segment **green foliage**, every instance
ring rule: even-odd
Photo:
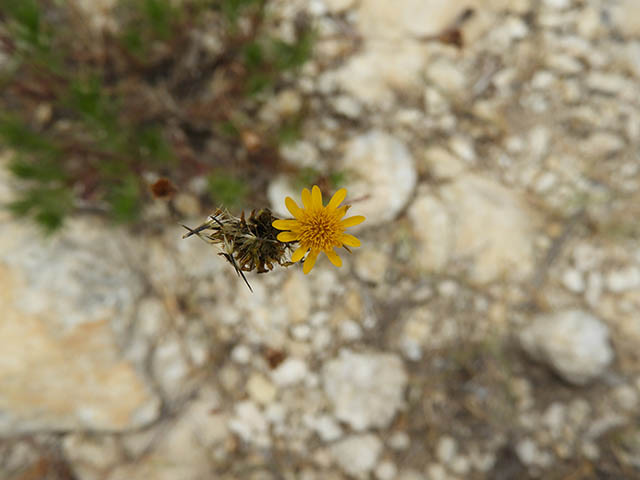
[[[170,146],[166,140],[161,130],[157,126],[141,127],[137,132],[134,141],[137,147],[139,157],[144,160],[149,162],[150,164],[154,163],[160,165],[170,164],[175,162],[175,156]]]
[[[330,173],[329,177],[329,181],[333,188],[336,189],[341,187],[346,184],[347,177],[347,173],[343,170],[338,170]]]
[[[293,43],[288,43],[279,39],[273,40],[272,46],[274,59],[276,67],[281,71],[299,68],[310,58],[312,52],[313,40],[313,35],[310,30],[304,32],[299,40]]]
[[[10,46],[15,61],[0,81],[0,148],[7,148],[14,154],[7,168],[18,181],[15,201],[8,206],[15,215],[32,217],[48,232],[59,228],[80,203],[94,211],[105,211],[116,222],[138,221],[140,209],[148,199],[145,173],[171,178],[180,189],[195,175],[207,176],[211,201],[230,207],[240,206],[252,192],[245,178],[269,175],[279,166],[275,145],[299,139],[303,119],[302,114],[286,118],[274,125],[257,125],[256,111],[269,95],[282,86],[284,72],[298,69],[310,56],[313,40],[311,32],[301,30],[296,41],[285,42],[268,35],[267,0],[184,0],[179,6],[172,0],[118,0],[114,13],[119,33],[104,35],[98,43],[90,29],[78,24],[79,17],[71,12],[67,2],[36,0],[0,0],[0,44]],[[223,28],[213,34],[225,45],[220,55],[204,51],[195,31],[205,32],[212,20]],[[211,79],[221,73],[230,86],[222,101],[211,102]],[[185,52],[198,52],[198,69],[184,68]],[[241,148],[246,150],[234,159],[234,174],[220,173],[231,161],[219,155],[235,155]],[[245,132],[255,132],[260,142],[258,148],[243,143]],[[210,154],[207,145],[220,145],[219,153]],[[49,114],[37,115],[39,106],[47,107]],[[264,178],[251,184],[265,184]]]
[[[113,218],[118,222],[130,222],[138,218],[140,204],[142,200],[142,195],[140,181],[134,174],[128,174],[119,182],[114,185],[109,191],[107,196],[107,200],[111,208]]]
[[[220,0],[220,7],[222,11],[228,20],[233,24],[237,21],[241,14],[249,8],[258,6],[259,8],[264,4],[265,0]]]
[[[58,152],[54,144],[43,136],[28,128],[21,120],[14,116],[6,114],[0,116],[0,140],[4,145],[13,149],[20,150],[31,153],[38,153],[47,156],[56,156]]]
[[[160,38],[165,39],[169,36],[172,23],[178,13],[169,0],[144,0],[141,5],[145,18],[154,34]]]
[[[41,185],[37,187],[33,187],[21,192],[18,200],[11,202],[8,206],[9,210],[15,215],[21,217],[32,216],[37,223],[48,233],[53,232],[61,226],[65,217],[69,214],[72,208],[73,202],[71,193],[69,189],[62,187],[45,187]]]
[[[208,185],[210,193],[215,202],[222,204],[230,208],[236,207],[242,204],[248,193],[248,185],[243,180],[223,173],[212,173],[208,179]]]
[[[41,28],[42,24],[40,8],[36,0],[0,0],[0,10],[14,21],[8,25],[18,42],[20,47],[24,48],[43,49],[47,48],[48,42]]]

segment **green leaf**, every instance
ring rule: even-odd
[[[174,154],[170,146],[163,135],[161,130],[157,127],[145,127],[138,131],[134,139],[140,156],[153,162],[164,164],[168,164],[175,160]]]
[[[251,42],[244,46],[244,56],[245,64],[248,70],[252,71],[257,69],[263,65],[264,61],[264,55],[263,50],[260,44],[256,42]]]
[[[46,154],[53,157],[58,154],[56,147],[43,135],[33,131],[18,118],[8,115],[2,115],[0,118],[0,141],[7,146],[16,150],[21,151]]]
[[[209,192],[216,203],[220,203],[228,208],[236,207],[242,204],[248,194],[248,187],[245,181],[223,173],[214,173],[209,176],[208,180]]]
[[[71,192],[66,187],[49,188],[38,186],[22,192],[19,198],[6,206],[15,216],[20,217],[31,215],[38,224],[43,228],[45,232],[50,233],[56,230],[62,226],[64,219],[71,211],[73,204],[73,200]]]
[[[22,156],[16,155],[10,162],[8,167],[10,172],[15,176],[24,180],[33,180],[41,182],[58,181],[64,181],[67,176],[59,163],[44,158],[40,158],[29,161]]]
[[[308,61],[312,54],[313,42],[314,37],[311,31],[305,31],[297,42],[293,43],[288,43],[278,39],[272,40],[272,46],[274,53],[274,60],[276,67],[280,70],[288,70],[298,68]]]
[[[178,14],[178,10],[174,9],[170,2],[166,0],[144,0],[143,8],[146,20],[155,34],[162,39],[166,39],[170,33],[171,24]]]
[[[118,222],[127,222],[135,220],[138,217],[142,194],[140,182],[133,174],[126,176],[117,184],[111,188],[107,195],[107,200],[111,208],[112,217]]]

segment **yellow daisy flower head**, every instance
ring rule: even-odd
[[[313,267],[320,252],[324,252],[331,262],[339,268],[343,263],[333,248],[338,247],[360,247],[360,241],[352,235],[344,233],[347,228],[359,224],[365,220],[364,216],[359,215],[343,219],[350,205],[338,206],[346,197],[347,192],[344,188],[337,191],[326,206],[323,205],[322,194],[319,187],[314,185],[310,192],[306,187],[302,192],[303,209],[290,197],[286,198],[285,203],[287,208],[295,219],[281,220],[275,220],[272,224],[277,230],[287,230],[278,234],[277,239],[282,242],[298,242],[299,246],[292,255],[292,262],[298,262],[310,251],[303,264],[303,273],[308,274]]]

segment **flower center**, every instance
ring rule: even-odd
[[[332,247],[340,245],[340,237],[344,230],[336,216],[327,214],[326,210],[319,210],[321,211],[311,212],[301,221],[300,238],[300,245],[315,250],[321,250],[325,251],[331,249]]]

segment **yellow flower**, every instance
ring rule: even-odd
[[[323,205],[322,196],[319,187],[314,185],[311,192],[305,188],[302,192],[303,209],[290,197],[286,198],[285,203],[287,208],[295,218],[287,220],[275,220],[272,225],[279,230],[288,230],[278,234],[277,239],[282,242],[299,242],[299,246],[292,255],[292,262],[299,262],[309,250],[310,252],[303,264],[303,273],[308,274],[313,267],[320,252],[324,252],[332,263],[339,268],[343,262],[334,250],[335,247],[349,246],[354,247],[360,246],[360,241],[352,235],[344,233],[346,228],[359,224],[365,220],[365,216],[353,216],[342,220],[348,209],[348,205],[337,207],[346,197],[347,192],[344,188],[337,191],[326,206]]]

